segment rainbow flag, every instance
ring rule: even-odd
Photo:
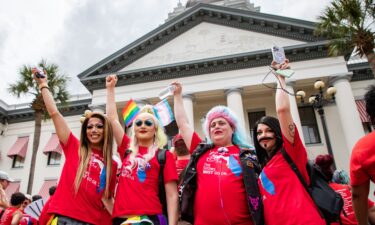
[[[130,99],[125,106],[122,111],[123,119],[126,126],[128,127],[132,122],[136,116],[140,111],[140,109],[136,103],[131,99]]]

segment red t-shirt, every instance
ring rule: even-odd
[[[8,207],[10,208],[7,208],[2,216],[0,221],[0,225],[11,225],[12,220],[13,218],[13,214],[18,210],[20,209],[18,208],[12,207]]]
[[[78,154],[79,146],[79,140],[71,133],[65,146],[61,143],[66,159],[56,191],[51,201],[49,208],[48,213],[53,213],[69,217],[74,219],[93,224],[101,224],[101,219],[102,211],[105,210],[104,205],[101,200],[104,190],[99,190],[101,172],[104,166],[104,160],[101,151],[92,148],[89,164],[83,176],[78,192],[75,195],[74,183],[79,164],[79,158]],[[112,160],[112,172],[110,190],[113,194],[116,178],[117,163]]]
[[[219,152],[219,147],[216,147],[204,153],[199,159],[197,165],[197,187],[194,205],[194,216],[195,218],[194,225],[228,224],[247,225],[253,225],[247,204],[245,187],[243,181],[242,169],[240,164],[239,157],[240,149],[236,146],[230,146],[225,148],[223,152]],[[193,133],[190,150],[191,154],[201,141],[197,134]]]
[[[360,139],[356,144],[353,149],[351,157],[350,166],[350,173],[351,185],[360,185],[370,180],[375,183],[375,132],[371,132],[371,133]]]
[[[259,186],[263,201],[265,218],[266,224],[271,225],[285,224],[292,225],[324,225],[326,224],[324,220],[320,215],[313,201],[303,186],[298,178],[282,155],[281,151],[278,151],[266,165],[262,171],[258,181]],[[298,168],[305,180],[309,183],[310,181],[306,170],[307,154],[304,146],[300,139],[298,131],[296,128],[295,133],[294,144],[291,144],[283,135],[283,146]]]
[[[189,162],[191,160],[187,159],[182,159],[180,160],[176,160],[176,168],[178,176],[181,174],[181,173],[185,168]]]
[[[51,196],[46,202],[43,208],[39,217],[39,225],[46,225],[50,219],[50,218],[53,214],[46,213],[48,212],[51,200],[51,198],[54,196]]]
[[[157,151],[154,157],[148,162],[145,168],[136,163],[135,168],[129,171],[126,168],[130,163],[129,159],[130,155],[129,153],[123,161],[116,193],[114,207],[112,217],[120,217],[128,215],[156,215],[162,213],[162,207],[158,195],[158,189],[159,187],[158,182],[160,167],[157,158]],[[175,162],[171,153],[167,150],[166,155],[166,160],[163,173],[165,183],[178,180],[176,171]],[[129,139],[125,136],[121,144],[118,149],[119,154],[123,158],[129,142]],[[137,158],[137,162],[143,160],[142,156],[147,153],[148,148],[140,146]]]
[[[350,186],[348,185],[334,183],[330,183],[330,187],[342,196],[344,202],[343,211],[340,216],[343,225],[356,225],[358,224],[352,204],[352,196]],[[368,208],[372,208],[374,206],[374,202],[370,200],[368,200]],[[339,223],[333,223],[330,225],[339,225]]]

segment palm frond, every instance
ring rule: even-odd
[[[322,15],[318,17],[318,21],[314,33],[315,35],[325,37],[330,40],[329,55],[335,56],[343,54],[343,55],[347,55],[349,51],[355,47],[358,54],[362,56],[368,52],[373,51],[375,36],[373,31],[371,31],[371,27],[367,25],[373,23],[374,19],[374,14],[375,8],[373,0],[333,0],[329,6],[324,11]]]

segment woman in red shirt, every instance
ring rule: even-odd
[[[63,168],[56,191],[48,209],[48,214],[54,214],[57,219],[59,224],[102,224],[102,216],[105,209],[103,201],[110,199],[113,194],[117,165],[112,159],[112,153],[113,135],[111,125],[105,116],[99,113],[88,113],[81,126],[80,139],[77,139],[73,134],[64,118],[59,111],[49,90],[47,77],[39,78],[35,75],[37,70],[33,69],[34,78],[38,84],[40,93],[42,96],[47,110],[52,120],[66,159]]]
[[[341,174],[344,174],[344,170],[339,172],[336,170],[334,173],[332,168],[333,162],[333,157],[328,154],[324,155],[318,155],[315,160],[315,164],[319,166],[321,170],[326,177],[329,182],[330,187],[336,192],[340,194],[344,201],[343,210],[340,215],[341,223],[343,225],[356,225],[358,224],[353,207],[352,199],[351,186],[347,184],[349,184],[349,180],[347,175],[342,177],[341,179],[337,179]],[[375,210],[374,203],[368,198],[368,220],[372,225],[375,221]],[[339,225],[339,223],[331,224],[332,225]],[[336,181],[333,180],[334,176],[336,179]]]
[[[258,182],[264,206],[265,223],[268,225],[286,224],[291,225],[325,225],[326,223],[320,215],[318,210],[315,204],[288,163],[283,156],[281,151],[284,150],[290,157],[296,165],[306,182],[310,183],[306,168],[307,159],[307,154],[306,149],[302,142],[292,117],[289,96],[286,90],[286,84],[285,77],[276,74],[278,81],[278,85],[276,92],[275,99],[277,118],[266,116],[262,117],[255,125],[253,131],[253,138],[255,147],[259,162],[263,167]],[[277,64],[274,60],[271,65],[275,70],[289,68],[289,61],[285,60],[282,64]]]
[[[166,219],[162,213],[162,206],[158,196],[158,181],[160,166],[157,157],[157,152],[167,144],[167,138],[164,129],[155,116],[153,112],[152,106],[146,106],[141,109],[141,113],[136,116],[132,124],[132,133],[131,140],[127,137],[122,127],[119,122],[117,112],[114,95],[114,88],[117,82],[117,75],[109,75],[106,80],[107,94],[107,113],[113,127],[115,139],[118,145],[118,151],[120,156],[123,161],[118,182],[112,216],[114,225],[126,223],[129,224],[151,221],[155,225],[162,225],[167,223]],[[177,175],[174,158],[171,152],[167,151],[163,174],[166,195],[168,218],[168,225],[177,225],[178,217],[178,208]],[[130,144],[130,152],[126,150]]]

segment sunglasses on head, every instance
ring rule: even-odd
[[[87,124],[87,129],[93,129],[95,127],[98,129],[103,129],[104,127],[104,125],[102,124],[89,124],[88,126]]]
[[[135,124],[137,127],[141,127],[144,123],[146,125],[144,126],[150,127],[154,125],[152,124],[154,124],[152,120],[148,119],[144,121],[140,120],[136,120]]]

